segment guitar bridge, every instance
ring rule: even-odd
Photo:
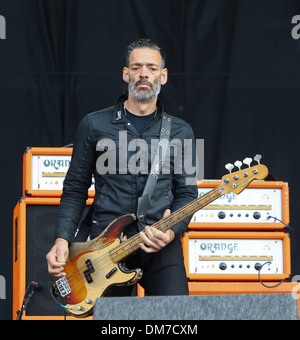
[[[55,282],[57,288],[62,298],[68,295],[72,292],[71,289],[71,288],[66,277],[63,277]]]

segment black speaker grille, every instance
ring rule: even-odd
[[[57,219],[58,205],[27,205],[26,214],[26,286],[28,286],[31,281],[43,282],[44,286],[43,290],[35,293],[30,301],[26,311],[26,315],[31,316],[61,316],[66,315],[64,311],[53,299],[50,293],[51,283],[47,268],[46,255],[53,245],[54,239],[55,227]]]
[[[30,301],[26,311],[26,316],[64,316],[65,312],[53,299],[50,292],[51,286],[51,281],[48,272],[46,257],[46,255],[53,245],[54,241],[58,210],[58,205],[31,205],[27,204],[26,207],[26,288],[30,283],[31,281],[42,282],[44,286],[43,290],[35,293]],[[88,205],[85,209],[81,221],[85,217],[89,209]]]

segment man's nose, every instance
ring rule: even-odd
[[[148,78],[148,73],[147,68],[145,65],[141,67],[140,74],[140,78]]]

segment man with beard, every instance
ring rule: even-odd
[[[68,246],[74,239],[74,235],[84,208],[93,174],[95,181],[95,194],[90,238],[95,238],[116,218],[129,212],[137,214],[138,198],[142,196],[151,166],[151,141],[160,139],[162,120],[167,118],[171,121],[170,140],[175,139],[181,141],[192,139],[194,147],[194,137],[190,125],[178,118],[165,115],[163,106],[158,97],[162,85],[166,85],[168,74],[165,64],[165,56],[161,48],[149,39],[139,39],[127,47],[125,55],[126,65],[123,70],[123,80],[128,84],[128,95],[120,97],[115,106],[87,115],[81,122],[76,134],[71,164],[64,183],[64,188],[59,209],[55,244],[47,255],[49,275],[59,278],[65,276],[64,265],[68,255]],[[164,232],[150,226],[198,197],[196,185],[187,184],[187,179],[190,175],[183,170],[174,172],[174,152],[184,157],[184,150],[170,151],[169,159],[170,164],[169,173],[159,174],[149,205],[142,222],[138,218],[136,223],[129,226],[126,231],[128,238],[139,232],[142,241],[139,250],[126,260],[126,267],[131,268],[140,268],[144,271],[140,283],[145,289],[148,295],[188,295],[188,289],[181,244],[181,235],[188,225],[190,218],[186,219],[172,228]],[[142,139],[148,147],[145,155],[148,165],[148,171],[136,171],[128,165],[132,154],[131,143]],[[99,160],[109,150],[104,141],[112,141],[116,150],[110,150],[112,154],[119,152],[115,168],[108,169],[107,174],[100,171]],[[117,296],[131,295],[132,286],[113,287],[112,295]],[[120,157],[126,158],[128,166],[125,170],[120,168]],[[120,153],[126,143],[126,155]],[[195,155],[195,148],[193,148],[193,158]],[[137,167],[140,160],[136,159]]]

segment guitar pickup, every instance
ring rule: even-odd
[[[117,271],[117,269],[115,266],[106,276],[107,280],[108,279]]]
[[[92,283],[93,281],[93,279],[91,275],[91,274],[96,271],[95,270],[92,263],[90,259],[89,259],[85,261],[87,268],[84,272],[85,277],[88,283]]]

